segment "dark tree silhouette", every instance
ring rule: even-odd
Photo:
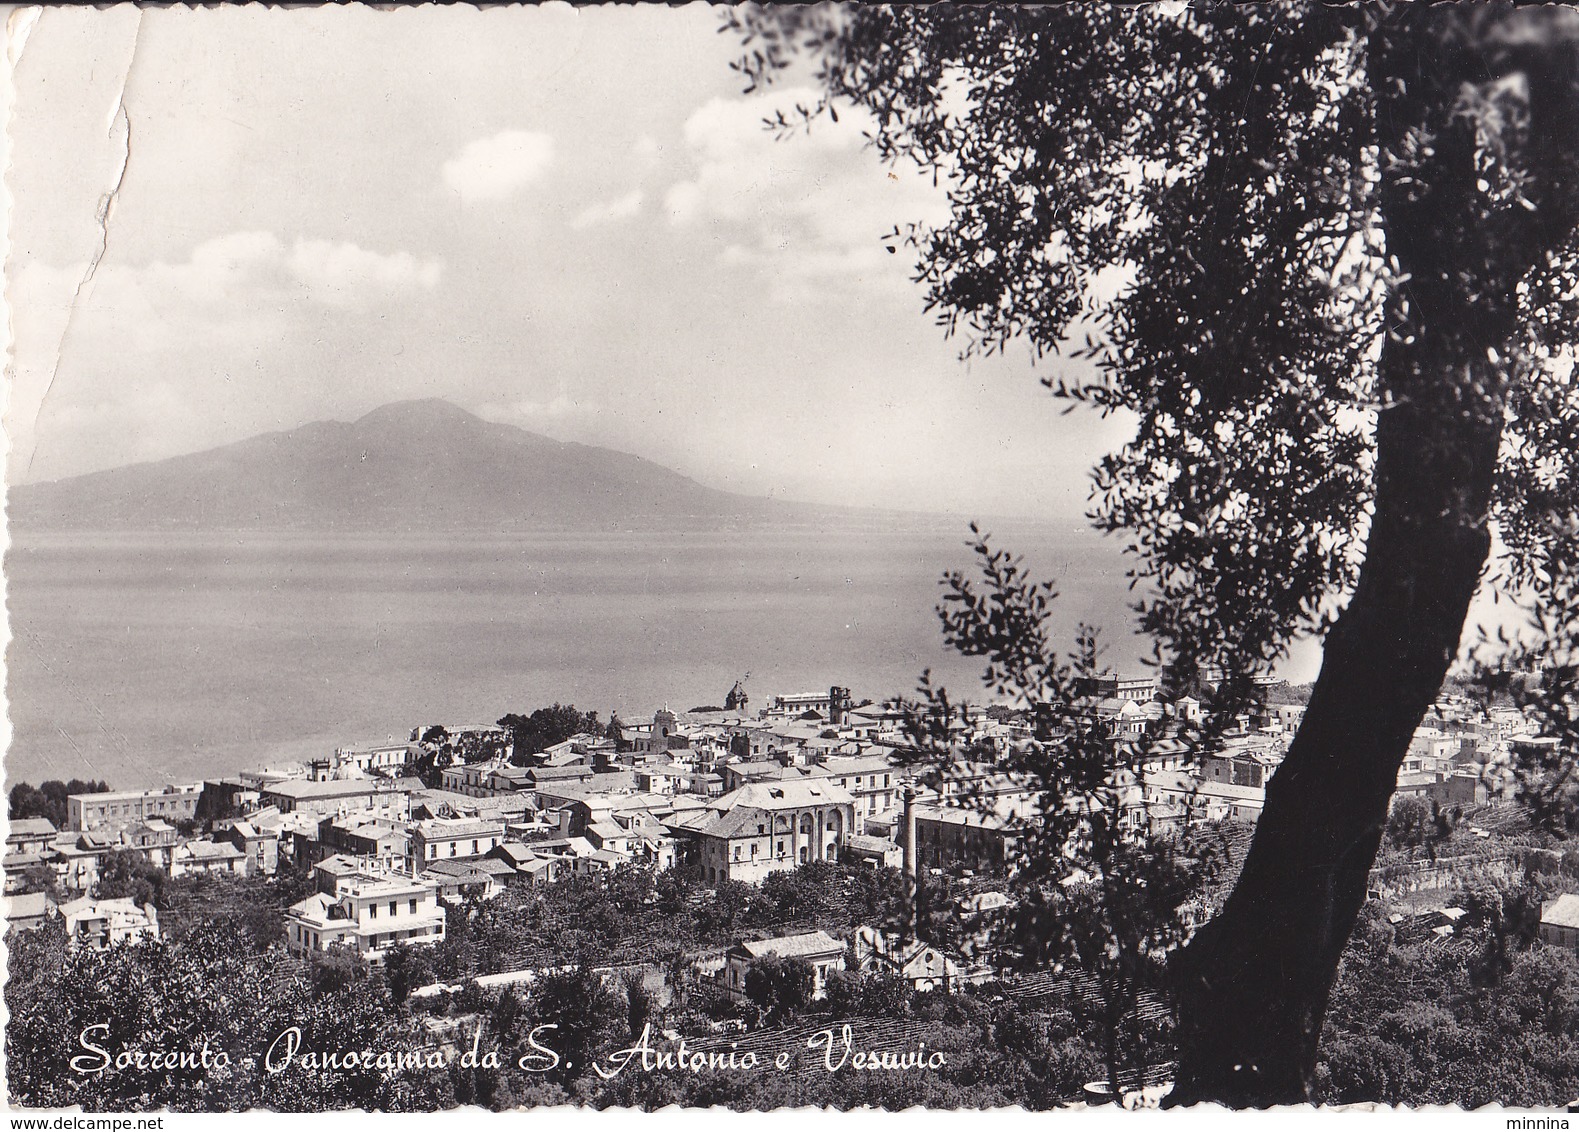
[[[525,716],[515,713],[507,714],[498,721],[498,725],[511,730],[514,742],[514,758],[518,762],[528,755],[538,753],[577,734],[603,735],[606,726],[598,720],[596,712],[581,713],[571,705],[554,704],[550,707],[540,708]]]
[[[1180,1060],[1173,1104],[1209,1099],[1250,1107],[1311,1097],[1319,1036],[1338,961],[1360,910],[1405,748],[1453,663],[1498,521],[1508,551],[1497,580],[1524,599],[1573,598],[1579,406],[1565,355],[1576,322],[1575,225],[1579,218],[1579,11],[1559,6],[1280,3],[1254,6],[832,7],[734,10],[726,19],[746,45],[738,66],[752,87],[811,56],[824,101],[770,123],[787,132],[842,104],[865,112],[879,157],[914,160],[948,185],[953,217],[937,228],[895,232],[916,254],[929,309],[976,354],[1019,340],[1046,356],[1084,329],[1092,368],[1048,379],[1054,394],[1137,418],[1136,438],[1095,470],[1094,522],[1127,535],[1149,598],[1139,605],[1140,626],[1176,666],[1222,665],[1233,693],[1243,674],[1277,663],[1298,635],[1322,635],[1325,657],[1300,730],[1267,790],[1265,809],[1239,880],[1221,913],[1195,935],[1179,963]],[[1034,605],[1014,612],[1035,630]]]
[[[109,792],[110,786],[102,781],[72,779],[66,782],[46,780],[37,788],[26,782],[16,783],[10,790],[8,814],[12,820],[34,817],[50,820],[57,828],[64,828],[67,822],[67,799],[70,795]]]
[[[748,999],[755,1005],[770,1024],[782,1024],[804,1010],[811,1001],[814,987],[814,972],[809,963],[797,958],[783,958],[771,954],[752,960],[745,973],[744,991]]]

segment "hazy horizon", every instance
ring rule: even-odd
[[[54,484],[129,468],[165,463],[241,445],[266,436],[292,434],[309,426],[326,423],[353,424],[393,408],[419,405],[429,402],[458,409],[480,420],[488,419],[447,398],[431,397],[391,401],[359,414],[298,421],[279,429],[272,429],[216,445],[145,459],[137,459],[67,476],[26,481],[27,486]],[[853,511],[942,520],[965,519],[986,522],[1009,521],[1019,523],[1066,525],[1069,521],[1084,522],[1084,516],[1055,516],[854,504],[831,504],[815,500],[756,494],[708,482],[704,478],[686,476],[702,486],[753,500],[767,500],[823,507],[844,507]],[[512,422],[488,422],[504,425],[555,443],[577,444],[590,448],[621,452],[618,448],[581,441],[561,441],[542,431]],[[639,457],[659,467],[684,475],[680,470],[659,460]]]
[[[896,227],[944,216],[946,187],[905,166],[886,168],[865,145],[856,113],[777,141],[761,120],[809,95],[804,75],[749,96],[729,64],[738,50],[712,8],[531,8],[527,9],[43,9],[16,45],[8,283],[15,333],[7,482],[45,481],[193,452],[315,420],[352,420],[387,402],[440,396],[484,418],[648,458],[712,488],[753,496],[945,514],[1077,518],[1085,511],[1092,464],[1127,436],[1126,421],[1064,411],[1039,380],[1087,375],[1086,363],[1052,358],[1035,365],[1024,347],[966,362],[925,310],[908,249],[884,238]]]
[[[491,720],[559,702],[640,719],[664,703],[680,709],[721,702],[734,680],[749,672],[753,707],[765,706],[770,695],[848,685],[860,699],[911,693],[928,668],[959,698],[984,703],[979,661],[948,650],[933,611],[943,570],[969,566],[962,530],[554,534],[390,537],[276,533],[28,536],[6,555],[14,636],[6,655],[12,735],[6,770],[12,781],[93,776],[125,787],[229,773],[257,764],[394,738],[423,723]],[[1128,668],[1145,648],[1129,631],[1127,584],[1114,548],[1093,534],[1076,540],[1043,527],[1003,532],[1034,570],[1061,577],[1066,597],[1057,604],[1054,622],[1069,639],[1078,621],[1104,621],[1112,664]]]

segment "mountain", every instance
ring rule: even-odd
[[[443,400],[419,400],[386,405],[351,423],[326,421],[263,435],[209,451],[10,489],[8,517],[15,530],[233,530],[498,531],[542,528],[576,530],[726,526],[813,522],[842,512],[715,491],[646,459],[598,447],[558,442],[513,426],[487,422]]]

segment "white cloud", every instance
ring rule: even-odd
[[[814,122],[809,130],[781,139],[763,125],[779,110],[791,118],[795,105],[811,105],[817,97],[812,90],[792,88],[745,99],[713,99],[692,114],[683,129],[686,145],[697,166],[694,178],[671,185],[663,203],[675,226],[711,225],[725,228],[726,261],[772,272],[783,283],[775,289],[780,298],[801,298],[825,292],[826,285],[870,280],[874,273],[892,273],[882,238],[907,222],[940,223],[948,217],[946,189],[912,167],[885,168],[866,146],[864,117],[853,111]]]
[[[289,401],[292,382],[311,384],[323,360],[348,349],[369,350],[388,308],[436,288],[443,265],[402,252],[383,254],[348,242],[298,238],[288,243],[269,231],[243,231],[203,241],[181,262],[158,261],[136,266],[106,260],[78,294],[86,264],[57,267],[34,260],[13,266],[8,295],[14,310],[15,349],[7,430],[15,446],[11,469],[29,469],[40,421],[54,439],[33,473],[48,476],[202,447],[204,429],[266,399]],[[246,380],[267,373],[269,381]]]
[[[589,206],[572,219],[571,226],[580,229],[631,218],[639,213],[645,196],[639,188],[613,200]]]
[[[572,418],[597,414],[601,409],[596,403],[571,397],[564,391],[551,399],[542,401],[522,399],[504,405],[486,404],[477,408],[478,415],[490,421],[534,427],[543,427]]]
[[[118,301],[126,291],[136,291],[152,302],[182,301],[205,307],[303,299],[333,307],[364,306],[435,288],[443,268],[438,260],[422,260],[404,251],[387,254],[365,249],[353,243],[299,238],[288,244],[271,232],[246,231],[228,234],[197,245],[185,263],[154,262],[143,267],[109,266],[100,270],[94,282]]]
[[[394,297],[417,290],[432,290],[437,284],[442,270],[439,262],[419,260],[406,251],[385,255],[363,249],[352,243],[315,240],[297,240],[286,261],[289,272],[315,301],[334,306],[356,305],[368,297]]]
[[[161,309],[180,302],[204,309],[223,307],[236,311],[300,301],[338,308],[371,306],[434,289],[443,269],[438,260],[422,260],[404,251],[387,254],[365,249],[353,243],[299,238],[288,244],[272,233],[251,231],[228,234],[197,245],[185,263],[156,262],[143,267],[112,266],[101,270],[97,279],[115,307],[123,307],[129,291]]]
[[[554,160],[554,142],[552,136],[540,132],[509,130],[468,143],[460,153],[445,163],[442,172],[446,184],[468,202],[505,199],[522,187],[540,178]]]

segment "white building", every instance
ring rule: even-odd
[[[122,828],[156,818],[171,822],[194,819],[202,788],[202,782],[147,790],[92,793],[69,796],[67,800],[67,829],[71,831],[91,831],[109,828]]]
[[[159,934],[157,911],[152,904],[138,906],[129,898],[95,900],[85,897],[61,905],[58,910],[63,919],[68,939],[72,947],[85,946],[102,949],[124,942],[133,943],[147,939],[157,939]]]
[[[381,961],[389,948],[397,944],[424,945],[440,943],[445,935],[445,910],[439,905],[434,886],[398,874],[378,875],[360,873],[336,878],[333,892],[319,892],[290,907],[285,918],[287,945],[292,952],[305,955],[339,945],[349,947],[359,956],[373,962]]]
[[[864,828],[864,822],[867,817],[884,812],[899,804],[901,786],[898,772],[884,754],[852,757],[829,756],[819,767],[830,782],[849,793],[854,800],[857,829]]]

